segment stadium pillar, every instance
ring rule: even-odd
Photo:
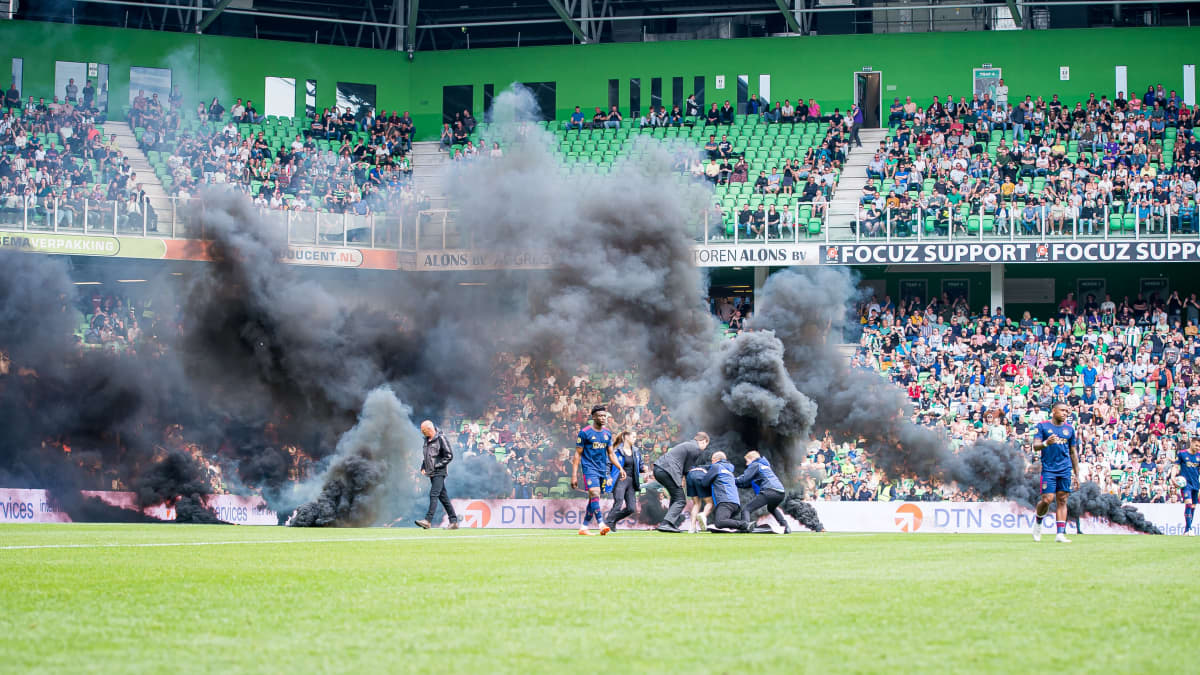
[[[990,281],[989,286],[990,290],[989,307],[993,309],[998,305],[1005,308],[1004,290],[1005,278],[1005,268],[1004,264],[990,264]]]
[[[759,296],[769,274],[769,267],[755,267],[754,269],[753,296],[756,309]]]

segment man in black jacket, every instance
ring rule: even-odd
[[[448,441],[430,420],[426,420],[421,423],[420,429],[425,438],[423,449],[423,459],[421,472],[430,479],[429,507],[425,519],[416,521],[416,525],[424,529],[430,529],[438,502],[440,501],[449,519],[448,529],[458,529],[458,519],[450,499],[445,489],[445,481],[448,466],[453,459],[453,454]]]
[[[653,464],[653,477],[669,493],[670,503],[667,513],[656,529],[663,532],[678,533],[680,525],[684,519],[683,510],[686,500],[684,477],[689,470],[700,463],[709,442],[709,436],[704,432],[698,432],[693,439],[672,447]]]

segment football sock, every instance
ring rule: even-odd
[[[1066,525],[1065,521],[1056,521],[1057,531],[1058,534],[1065,534]]]
[[[590,497],[587,510],[589,515],[594,518],[596,523],[600,525],[601,519],[599,501],[599,497]]]
[[[1186,528],[1189,532],[1192,527],[1193,520],[1195,509],[1195,505],[1189,504],[1185,504],[1185,520]]]

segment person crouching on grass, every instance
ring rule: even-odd
[[[702,488],[711,489],[712,499],[715,505],[714,518],[707,531],[728,532],[750,532],[752,524],[742,519],[740,500],[733,465],[727,461],[726,453],[718,451],[712,455],[712,463],[708,471],[700,482]]]

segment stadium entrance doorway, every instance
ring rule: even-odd
[[[854,100],[863,110],[863,128],[880,128],[882,101],[881,73],[873,71],[854,72]]]

